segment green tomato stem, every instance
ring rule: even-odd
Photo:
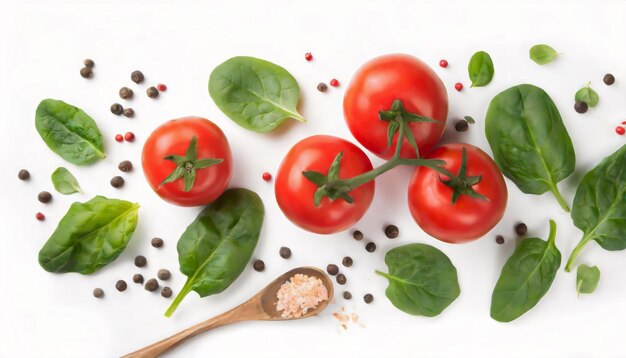
[[[582,251],[586,245],[589,241],[588,236],[585,235],[573,250],[569,257],[569,258],[565,267],[565,271],[570,272],[573,267],[576,260],[578,256]]]
[[[167,310],[164,315],[166,317],[171,317],[187,294],[191,291],[192,287],[192,283],[191,276],[186,282],[181,291],[177,294],[172,303]]]
[[[552,186],[551,190],[560,206],[567,212],[571,212],[569,206],[566,201],[563,197],[558,189],[558,188],[556,184]]]

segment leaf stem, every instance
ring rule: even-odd
[[[164,315],[164,316],[169,318],[176,310],[187,294],[191,291],[192,287],[192,277],[190,277],[186,282],[181,291],[177,294],[172,303],[166,311]]]
[[[567,212],[571,212],[569,206],[566,201],[561,194],[556,184],[555,184],[551,186],[551,190],[560,206]]]
[[[570,272],[574,265],[575,261],[578,256],[582,251],[588,242],[590,241],[587,235],[585,235],[576,246],[573,250],[569,257],[569,258],[565,267],[565,272]]]

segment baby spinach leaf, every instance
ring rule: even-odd
[[[600,269],[596,266],[590,267],[584,264],[580,264],[577,269],[577,280],[576,289],[578,294],[590,294],[594,292],[599,282],[600,278]]]
[[[490,83],[493,78],[494,74],[494,66],[492,60],[490,56],[487,52],[483,51],[479,51],[472,56],[468,65],[468,69],[469,77],[472,82],[471,87],[481,87],[485,86]]]
[[[559,112],[549,95],[539,87],[527,84],[522,84],[508,89],[495,96],[490,104],[486,116],[485,133],[494,155],[494,159],[505,176],[511,179],[524,193],[535,194],[542,194],[548,191],[552,192],[563,209],[569,212],[569,207],[558,190],[557,183],[569,176],[575,170],[575,154],[571,139],[564,125]]]
[[[598,104],[599,100],[599,96],[596,91],[591,88],[589,83],[587,86],[582,88],[576,92],[575,97],[575,101],[581,101],[587,103],[590,107],[594,107]]]
[[[105,157],[102,136],[94,120],[82,110],[76,107],[59,100],[45,99],[37,106],[35,121],[36,128],[41,137],[50,149],[69,162],[78,165],[85,165]]]
[[[307,121],[298,113],[296,108],[300,98],[300,89],[292,75],[283,68],[275,64],[258,58],[239,56],[230,59],[216,67],[211,73],[209,81],[209,94],[220,110],[241,127],[257,132],[268,132],[274,129],[290,117],[303,122]]]
[[[540,65],[544,65],[549,63],[553,61],[557,56],[558,58],[558,53],[554,49],[548,45],[544,44],[539,44],[531,47],[529,51],[529,55],[530,59]]]
[[[229,287],[238,277],[247,265],[257,244],[264,218],[264,208],[260,197],[254,192],[244,189],[230,189],[204,209],[188,227],[179,240],[177,247],[179,257],[180,271],[189,278],[164,315],[170,317],[174,312],[187,294],[193,290],[203,297],[219,293]]]
[[[401,246],[388,251],[385,257],[385,262],[389,268],[389,274],[378,271],[376,273],[388,279],[389,285],[386,291],[386,296],[396,308],[413,315],[421,315],[429,317],[437,316],[460,295],[460,291],[456,268],[445,254],[436,248],[425,244],[414,243]]]
[[[583,237],[571,254],[567,264],[565,270],[570,271],[577,257],[589,241],[596,241],[603,249],[613,251],[624,250],[626,246],[626,145],[623,145],[619,150],[604,159],[600,163],[584,176],[576,191],[571,215],[575,226],[584,232]]]
[[[72,194],[78,192],[82,193],[82,190],[79,185],[75,177],[67,169],[63,167],[59,167],[51,174],[51,179],[55,188],[59,193],[67,195]]]
[[[55,231],[39,252],[39,263],[46,271],[59,273],[72,272],[78,272],[82,274],[89,274],[97,271],[113,261],[123,252],[131,238],[137,224],[139,205],[122,200],[110,199],[101,196],[97,196],[84,203],[73,203],[68,211],[59,223]]]
[[[555,277],[561,262],[561,255],[555,244],[556,230],[556,223],[550,219],[550,233],[547,241],[536,238],[524,239],[516,248],[514,252],[505,264],[492,294],[491,309],[491,317],[495,320],[501,322],[509,322],[515,320],[534,307],[548,291]]]

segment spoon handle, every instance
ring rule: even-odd
[[[199,323],[169,337],[122,357],[123,358],[149,358],[156,357],[195,336],[208,330],[231,323],[245,320],[250,318],[241,315],[241,306],[232,309],[224,313],[205,321]]]

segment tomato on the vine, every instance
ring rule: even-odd
[[[507,202],[507,189],[503,176],[492,158],[482,150],[472,145],[459,143],[442,145],[427,154],[427,158],[440,159],[446,162],[444,166],[454,177],[449,177],[426,167],[417,167],[411,179],[408,192],[408,199],[410,211],[417,224],[428,234],[442,241],[453,243],[464,243],[480,238],[494,227],[503,216]],[[462,162],[465,155],[465,164]]]
[[[415,120],[406,123],[421,153],[425,154],[438,143],[444,130],[448,112],[448,98],[444,84],[430,67],[415,57],[402,54],[380,56],[364,64],[353,77],[347,88],[344,98],[344,117],[353,136],[366,148],[381,158],[389,159],[393,155],[397,138],[405,138],[400,135],[395,137],[389,146],[388,139],[390,121],[393,117],[381,119],[380,111],[391,111],[394,101],[401,104],[402,112]],[[416,158],[416,151],[406,139],[402,144],[401,158]],[[426,119],[435,120],[430,122]]]
[[[232,161],[230,148],[227,140],[220,128],[209,120],[199,117],[187,117],[169,121],[154,130],[144,144],[142,155],[142,166],[147,180],[155,192],[168,202],[182,206],[195,206],[208,204],[219,197],[227,189],[232,173]]]
[[[283,160],[276,176],[275,187],[275,194],[278,205],[289,220],[303,229],[320,234],[329,234],[344,230],[352,226],[363,216],[370,206],[374,196],[375,186],[374,181],[370,181],[352,190],[343,197],[332,199],[327,196],[319,197],[319,205],[316,205],[316,194],[320,186],[304,176],[303,172],[316,172],[320,176],[325,175],[329,172],[339,153],[342,153],[337,173],[339,179],[353,177],[372,170],[371,162],[365,153],[355,145],[343,139],[325,135],[316,135],[305,139],[293,146]]]

